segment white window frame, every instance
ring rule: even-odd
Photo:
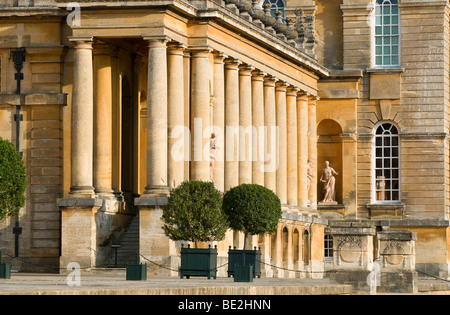
[[[332,235],[328,233],[325,233],[324,236],[324,257],[326,260],[330,260],[333,259],[333,244],[334,240]]]
[[[275,18],[274,12],[279,11],[283,12],[283,19],[287,18],[286,17],[286,1],[284,0],[267,0],[273,7],[273,2],[281,1],[283,4],[283,8],[281,9],[277,6],[276,5],[276,9],[271,9],[272,14]],[[260,3],[261,6],[264,5],[264,4],[266,0],[261,0]]]
[[[372,203],[377,204],[397,204],[401,203],[401,143],[400,130],[397,124],[391,121],[380,121],[373,127],[372,152]],[[384,128],[385,123],[397,128],[397,133],[388,135],[388,131],[385,129],[381,136],[376,134],[379,127]],[[384,198],[386,197],[385,192],[390,193],[390,199],[377,200],[377,193]],[[381,179],[376,177],[381,175],[376,171],[380,171],[384,174],[386,173],[391,175],[387,178]],[[398,192],[398,199],[392,199],[393,192]],[[395,136],[397,139],[397,144],[396,146],[392,144]],[[393,188],[393,182],[397,182],[399,188]],[[393,171],[397,170],[397,177],[392,177]],[[393,156],[393,152],[396,147],[397,151],[397,157]],[[381,146],[377,144],[377,139],[381,137]],[[379,158],[377,155],[377,149],[380,149],[381,155]],[[390,138],[387,145],[384,138]],[[393,164],[395,158],[397,161],[396,166]],[[387,160],[388,165],[384,165]],[[384,153],[388,153],[387,157]]]
[[[377,0],[373,0],[374,9],[372,12],[371,20],[372,30],[372,68],[399,68],[401,65],[401,17],[400,10],[398,7],[398,0],[396,5],[398,9],[398,14],[391,14],[384,16],[385,15],[378,16],[381,18],[378,19],[377,7],[383,8],[384,2],[383,5],[377,4]],[[377,26],[384,28],[384,22],[383,17],[389,17],[389,24],[385,25],[385,26],[389,27],[390,31],[392,30],[392,26],[397,27],[398,31],[398,44],[392,44],[392,37],[394,36],[382,34],[377,36],[376,32]],[[390,64],[384,65],[383,58],[389,55],[392,58],[392,56],[397,56],[398,60],[398,63],[392,65],[392,60]],[[382,51],[381,52],[382,64],[377,65],[377,57],[378,47],[380,47]],[[397,24],[391,24],[393,15],[397,17]],[[398,49],[397,54],[391,54],[395,46]],[[377,43],[377,37],[381,37],[382,44]],[[377,21],[382,20],[382,25],[377,25]],[[389,54],[385,53],[385,50],[387,47],[389,51]],[[393,0],[383,0],[385,2],[389,2]],[[390,4],[391,8],[394,5]]]

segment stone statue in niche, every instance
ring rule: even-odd
[[[210,180],[213,181],[213,171],[216,158],[216,148],[217,150],[216,143],[216,138],[215,133],[212,133],[210,137],[210,161],[209,165],[210,167]]]
[[[323,187],[323,197],[322,201],[319,202],[319,204],[337,204],[336,197],[335,199],[336,194],[335,185],[335,179],[334,175],[340,175],[329,165],[329,161],[325,161],[325,168],[322,170],[322,174],[320,178],[320,182],[322,182],[324,186]]]

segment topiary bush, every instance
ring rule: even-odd
[[[255,184],[242,184],[233,188],[226,192],[223,198],[223,203],[222,207],[229,220],[229,225],[232,229],[244,232],[247,240],[247,234],[258,235],[267,233],[271,234],[276,231],[279,220],[282,216],[281,203],[277,195],[269,189],[263,186]]]
[[[162,217],[164,224],[163,229],[166,235],[173,240],[185,240],[194,242],[197,248],[198,242],[220,241],[224,239],[228,226],[227,218],[222,210],[222,195],[214,186],[213,182],[193,181],[185,181],[170,192],[167,204],[163,206],[163,213]]]
[[[22,157],[16,150],[14,146],[11,142],[4,140],[0,137],[0,221],[1,221],[10,216],[14,216],[18,214],[20,209],[25,205],[25,192],[27,185],[26,169]]]

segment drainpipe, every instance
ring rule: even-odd
[[[12,51],[14,65],[17,72],[15,74],[15,79],[17,83],[16,95],[18,95],[20,100],[18,105],[16,105],[16,112],[14,115],[14,120],[16,123],[16,142],[15,146],[20,155],[23,156],[23,152],[20,151],[20,139],[21,121],[23,121],[23,115],[21,112],[21,105],[22,101],[21,94],[21,82],[24,78],[23,73],[21,73],[22,68],[25,61],[25,50],[22,46],[18,50]],[[16,214],[15,225],[13,228],[13,233],[15,236],[15,257],[19,257],[19,237],[22,232],[22,227],[20,227],[19,214]]]

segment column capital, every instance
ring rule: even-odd
[[[238,67],[243,63],[240,60],[229,57],[230,58],[226,58],[225,61],[226,69],[234,70],[238,70]]]
[[[310,105],[317,105],[317,101],[321,99],[317,96],[312,95],[308,95],[308,100]]]
[[[93,37],[70,37],[69,40],[70,42],[74,42],[74,49],[88,49],[92,50],[93,48]]]
[[[271,86],[275,87],[275,83],[280,79],[278,79],[271,75],[266,75],[264,78],[264,85],[267,86]]]
[[[286,92],[289,84],[284,81],[277,81],[275,85],[276,87],[276,91]]]
[[[287,95],[290,96],[297,96],[298,92],[299,94],[300,89],[298,87],[291,85],[290,84],[287,88]]]
[[[257,69],[253,71],[252,72],[252,80],[257,81],[263,81],[265,76],[267,75],[266,73],[258,69]]]
[[[251,76],[252,74],[252,72],[255,68],[252,66],[245,64],[241,64],[239,67],[240,72],[239,74],[243,76]]]
[[[214,63],[219,64],[223,64],[226,58],[229,56],[223,53],[218,51],[214,51],[213,53],[214,59]]]
[[[143,37],[144,40],[148,41],[148,47],[151,48],[167,48],[167,43],[168,43],[170,39],[166,36],[153,36],[151,37]]]
[[[307,102],[310,95],[310,94],[302,90],[299,90],[297,94],[297,100],[307,101],[305,102]]]
[[[78,36],[69,36],[68,38],[70,42],[74,42],[79,43],[77,42],[84,43],[90,43],[92,44],[94,40],[94,37],[90,36],[76,37]]]
[[[184,55],[184,51],[185,51],[187,47],[188,46],[182,43],[172,41],[167,43],[168,54],[174,55]]]
[[[193,58],[209,58],[209,56],[213,51],[213,49],[211,47],[207,46],[202,46],[194,47],[191,46],[187,48],[190,50],[192,59]]]

